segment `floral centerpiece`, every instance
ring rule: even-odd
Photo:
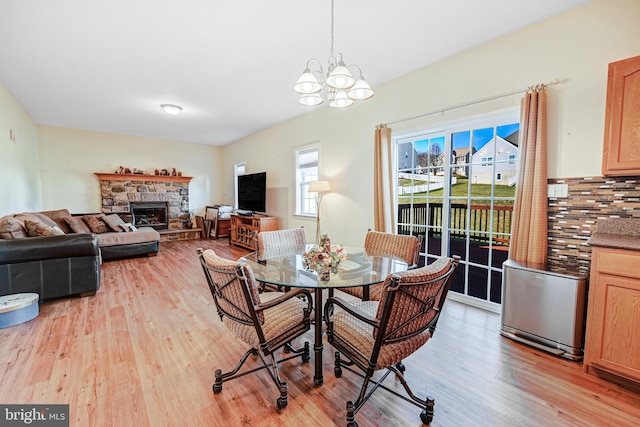
[[[303,254],[304,266],[307,268],[322,272],[329,269],[337,273],[337,269],[341,261],[345,259],[347,254],[343,247],[340,245],[318,246],[314,246]]]

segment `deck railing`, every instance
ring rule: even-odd
[[[494,244],[505,245],[509,244],[511,221],[513,206],[509,205],[493,205],[493,221],[491,221],[491,205],[479,204],[473,204],[469,207],[465,204],[450,204],[450,238],[465,238],[468,232],[471,240],[479,242],[488,242],[492,240]],[[426,204],[402,204],[398,205],[398,234],[410,234],[410,224],[427,229],[428,237],[441,237],[442,231],[443,205],[439,203],[430,203],[427,210]],[[467,210],[471,211],[467,217]]]

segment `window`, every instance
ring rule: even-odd
[[[319,179],[319,144],[313,144],[295,149],[296,173],[296,209],[295,214],[300,215],[305,215],[314,216],[317,214],[316,210],[315,195],[308,193],[309,182],[315,181]]]
[[[509,154],[508,158],[509,164],[515,164],[516,158],[517,156],[514,154]]]
[[[237,210],[238,204],[238,176],[246,174],[245,173],[246,166],[244,161],[243,163],[238,163],[234,165],[234,205]]]
[[[496,181],[501,181],[502,179],[502,173],[498,173],[500,172],[496,173]]]

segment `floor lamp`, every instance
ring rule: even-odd
[[[330,191],[330,186],[328,181],[313,181],[309,183],[308,193],[316,193],[317,222],[315,243],[319,246],[320,240],[320,209],[323,193]]]

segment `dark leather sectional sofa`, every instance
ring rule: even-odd
[[[159,249],[159,233],[151,228],[143,227],[134,232],[121,232],[111,231],[98,234],[90,232],[74,232],[66,223],[65,219],[71,217],[67,209],[63,210],[9,215],[0,218],[0,296],[10,294],[30,292],[39,294],[41,301],[73,295],[92,295],[100,288],[100,266],[102,261],[126,257],[145,255],[155,255]],[[44,228],[52,226],[62,230],[65,234],[36,237],[28,237],[27,221],[32,225],[36,220]]]
[[[100,284],[100,252],[96,235],[92,234],[71,234],[59,236],[35,237],[8,240],[0,239],[0,295],[32,292],[39,294],[40,300],[46,300],[73,295],[94,295],[99,288]]]

